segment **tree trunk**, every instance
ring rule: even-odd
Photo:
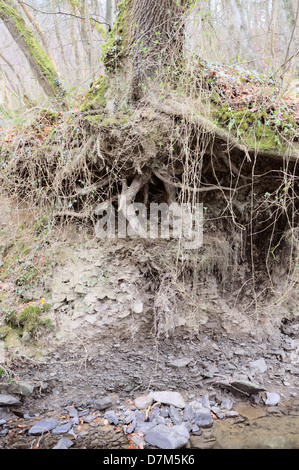
[[[111,31],[112,27],[113,19],[113,0],[106,0],[106,21],[109,26],[108,28],[108,32]],[[109,28],[110,26],[110,30]]]
[[[60,72],[59,71],[53,57],[50,49],[48,43],[47,39],[44,33],[32,14],[30,12],[25,4],[19,1],[18,3],[19,3],[29,21],[35,29],[37,32],[40,38],[45,51],[49,57],[53,64],[57,72],[58,73]]]
[[[66,74],[68,77],[69,73],[69,69],[68,64],[64,51],[64,49],[61,36],[59,27],[56,14],[55,15],[56,9],[56,8],[54,0],[51,0],[50,3],[51,9],[53,13],[53,18],[55,31],[60,50],[62,59],[65,66]]]
[[[33,34],[31,29],[27,25],[24,19],[15,8],[13,2],[10,0],[0,0],[0,16],[9,32],[24,54],[40,85],[47,96],[51,98],[54,98],[61,103],[64,102],[64,91],[58,75],[52,62]]]
[[[240,0],[231,0],[230,5],[231,3],[232,13],[233,13],[235,26],[240,40],[240,49],[243,50],[247,57],[250,62],[250,65],[258,69],[259,67],[259,62],[255,51],[252,42],[251,36],[245,20],[244,19],[244,15],[241,4]]]
[[[114,73],[120,69],[126,70],[126,75],[131,77],[132,96],[136,99],[140,98],[147,81],[152,79],[156,74],[156,70],[163,71],[166,67],[177,64],[180,59],[183,51],[184,25],[182,18],[183,8],[182,3],[175,0],[164,0],[163,7],[155,0],[123,0],[118,6],[117,19],[111,33],[110,38],[104,48],[104,60],[107,70]]]

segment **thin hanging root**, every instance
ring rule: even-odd
[[[67,211],[68,210],[64,211],[55,212],[54,217],[66,217],[82,219],[90,219],[91,216],[93,211],[83,212]]]
[[[231,191],[235,188],[228,188],[220,186],[214,185],[205,187],[197,188],[192,187],[181,183],[176,183],[172,181],[171,180],[171,175],[163,170],[163,175],[162,173],[154,169],[152,170],[155,176],[159,179],[165,184],[172,187],[180,189],[184,191],[188,191],[198,193],[202,193],[210,191],[220,190],[225,191]]]
[[[143,238],[147,238],[147,233],[141,228],[139,223],[136,219],[136,213],[132,203],[133,200],[141,189],[146,185],[149,180],[151,175],[146,173],[141,175],[137,175],[129,187],[124,183],[121,195],[119,199],[119,212],[121,212],[129,223],[131,228],[139,237]]]

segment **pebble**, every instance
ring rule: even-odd
[[[234,418],[239,417],[239,416],[238,412],[231,410],[233,411],[228,411],[225,413],[225,417],[228,418]]]
[[[135,414],[132,410],[132,412],[128,412],[130,413],[123,419],[123,423],[126,424],[130,424],[133,420],[135,418]]]
[[[74,444],[71,439],[64,437],[60,439],[54,448],[55,449],[67,449],[73,446]],[[60,447],[57,447],[58,446]]]
[[[274,392],[266,392],[266,399],[265,404],[268,406],[275,406],[279,403],[280,399],[280,395],[278,393]]]
[[[192,360],[192,358],[180,358],[182,359],[177,359],[170,362],[169,363],[170,366],[176,368],[182,368],[187,366]]]

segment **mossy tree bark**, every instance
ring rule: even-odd
[[[174,64],[178,61],[183,51],[184,30],[183,11],[187,1],[164,0],[163,4],[154,0],[124,0],[118,4],[116,21],[104,50],[104,61],[108,72],[117,73],[120,69],[126,71],[126,75],[131,85],[133,98],[138,99],[142,96],[142,89],[148,80],[154,77],[158,69]]]
[[[54,98],[63,105],[64,103],[64,91],[59,77],[53,63],[35,37],[32,31],[26,23],[24,19],[15,7],[14,3],[10,0],[0,0],[0,16],[9,32],[24,54],[40,85],[47,96],[52,99]]]

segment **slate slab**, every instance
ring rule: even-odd
[[[161,424],[154,427],[149,431],[145,434],[145,439],[149,444],[162,449],[178,449],[182,448],[186,446],[188,442],[188,438],[178,433],[174,430],[162,424]]]
[[[48,432],[55,428],[59,425],[59,421],[55,419],[51,418],[47,419],[44,419],[37,423],[29,429],[28,434],[29,435],[40,435],[44,433]]]
[[[181,409],[185,408],[186,404],[181,394],[177,392],[167,391],[162,391],[160,392],[153,392],[150,394],[154,401],[162,403],[162,404],[171,405]]]
[[[21,405],[21,401],[16,397],[12,396],[13,395],[0,394],[0,406],[11,406],[9,405],[17,406]]]

